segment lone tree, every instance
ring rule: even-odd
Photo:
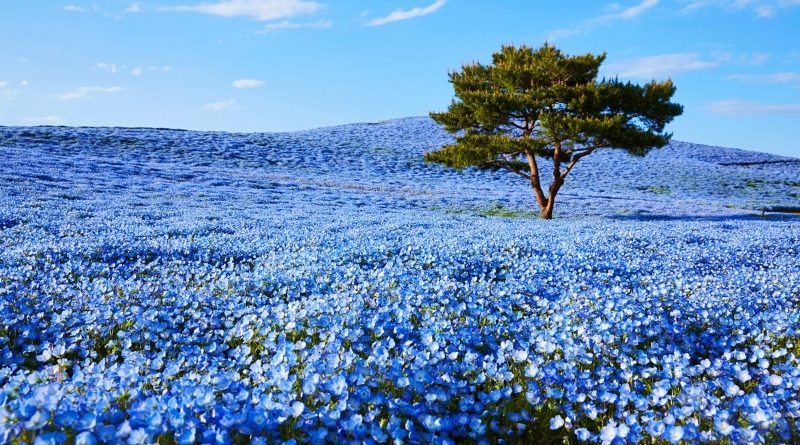
[[[455,143],[425,154],[425,160],[460,169],[470,166],[486,169],[505,169],[518,175],[530,183],[542,218],[551,219],[556,197],[566,178],[579,161],[601,148],[618,148],[641,157],[651,149],[664,146],[672,136],[664,131],[665,125],[683,112],[682,106],[669,101],[675,91],[672,81],[652,82],[642,86],[613,79],[597,80],[599,68],[606,54],[572,56],[566,55],[553,46],[546,44],[536,50],[526,46],[504,46],[492,56],[492,65],[472,63],[448,74],[456,95],[446,112],[429,114],[455,136]],[[553,177],[546,194],[543,189],[537,157],[552,159]]]

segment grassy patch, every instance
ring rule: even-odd
[[[456,215],[472,215],[484,217],[519,218],[539,218],[538,212],[523,210],[517,210],[509,208],[499,203],[495,203],[484,206],[474,207],[461,207],[451,206],[445,210],[446,213]]]
[[[766,181],[761,180],[757,179],[746,179],[744,183],[744,187],[747,188],[757,189],[764,185],[766,185]]]
[[[652,186],[641,186],[637,187],[636,186],[637,190],[644,191],[655,194],[670,194],[672,190],[668,187],[664,186],[650,185]]]
[[[759,179],[746,179],[743,184],[745,188],[750,188],[755,189],[767,187],[772,186],[784,186],[792,188],[800,187],[800,182],[796,181],[782,180],[774,180],[774,181]]]

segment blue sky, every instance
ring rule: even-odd
[[[418,115],[445,109],[453,95],[446,72],[474,60],[485,62],[504,43],[539,45],[547,40],[569,53],[604,52],[608,54],[602,73],[638,82],[672,77],[678,88],[675,99],[685,106],[685,112],[668,127],[675,139],[800,156],[800,0],[651,0],[534,2],[523,0],[178,0],[167,1],[7,0],[0,3],[0,125],[142,126],[235,131],[280,131]]]

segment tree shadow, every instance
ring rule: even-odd
[[[764,213],[743,214],[725,215],[679,215],[657,214],[641,214],[619,215],[608,216],[608,218],[613,220],[628,221],[692,221],[715,222],[748,221],[795,221],[800,222],[800,214],[791,213],[769,212]]]

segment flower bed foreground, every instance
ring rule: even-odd
[[[6,225],[0,235],[0,443],[179,443],[343,442],[365,442],[542,441],[637,442],[654,438],[666,442],[797,442],[800,411],[800,225],[789,222],[618,222],[599,220],[551,223],[403,212],[328,225],[320,217],[227,226],[221,222],[201,229],[166,226],[142,237],[140,226],[124,223],[37,232],[24,225]]]

